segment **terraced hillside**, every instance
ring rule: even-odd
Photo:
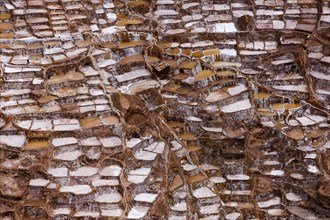
[[[224,219],[232,220],[259,219],[330,219],[330,209],[330,0],[150,0],[140,1],[98,0],[1,0],[0,8],[0,219],[8,220],[81,219],[209,220]]]

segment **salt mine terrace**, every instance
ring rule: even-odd
[[[0,219],[164,219],[175,220],[204,219],[329,219],[330,173],[329,109],[330,105],[330,4],[329,0],[298,0],[276,1],[264,0],[204,1],[184,0],[121,1],[95,0],[3,0],[0,5]]]

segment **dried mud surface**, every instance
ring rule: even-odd
[[[221,219],[330,219],[330,151],[329,128],[330,90],[330,0],[259,0],[197,1],[158,0],[146,1],[70,0],[2,0],[0,7],[0,219],[58,219],[168,219],[175,220],[202,219],[206,220]]]

